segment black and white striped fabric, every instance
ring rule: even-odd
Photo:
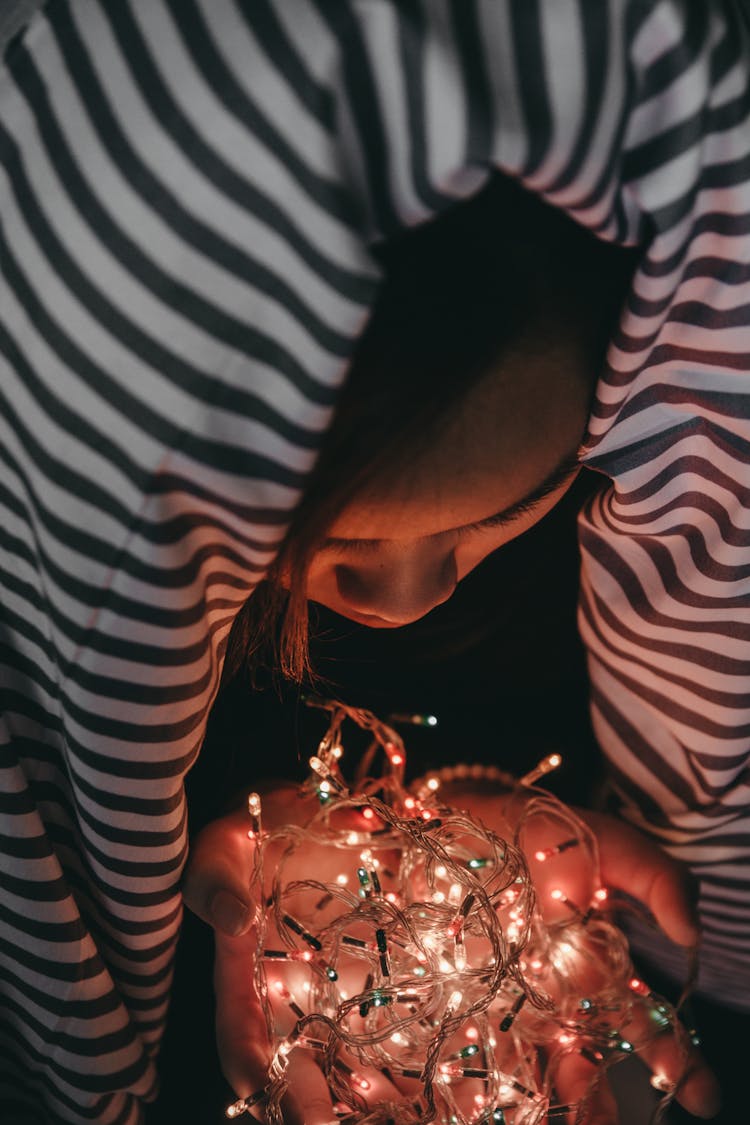
[[[582,458],[614,481],[580,518],[584,563],[580,622],[591,657],[596,728],[632,817],[704,878],[704,987],[721,1000],[750,1007],[748,761],[750,738],[750,41],[736,0],[68,0],[51,0],[12,44],[0,75],[0,591],[0,1105],[45,1106],[50,1120],[135,1125],[156,1084],[155,1065],[181,911],[178,886],[186,848],[183,778],[199,750],[232,617],[264,572],[302,490],[378,282],[369,244],[478,190],[493,166],[510,173],[607,240],[644,247],[644,257],[601,380]]]

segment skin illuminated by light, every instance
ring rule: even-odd
[[[373,487],[343,510],[329,530],[329,537],[313,558],[307,585],[308,597],[357,622],[380,628],[396,627],[419,619],[450,597],[458,582],[490,554],[538,522],[562,497],[577,475],[576,455],[585,434],[593,381],[585,371],[578,344],[562,336],[535,355],[512,355],[469,391],[431,441],[417,450],[408,470],[393,484]],[[523,502],[563,466],[563,471],[550,492],[527,505]],[[492,525],[483,522],[509,510],[508,518]]]

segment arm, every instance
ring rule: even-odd
[[[625,143],[629,200],[650,221],[650,240],[602,373],[583,450],[583,462],[609,476],[613,486],[592,500],[581,516],[582,584],[580,627],[588,650],[594,726],[625,816],[688,866],[700,881],[703,936],[701,988],[717,1003],[749,1006],[750,994],[737,983],[750,981],[747,902],[750,855],[748,765],[750,730],[747,679],[750,668],[750,588],[747,565],[750,438],[747,409],[749,280],[746,265],[746,224],[750,195],[747,173],[750,54],[747,25],[738,6],[724,5],[721,24],[727,46],[720,76],[704,64],[698,24],[694,13],[655,6],[632,48],[644,96]],[[685,45],[689,38],[699,72],[690,102],[675,94]],[[676,977],[683,969],[665,946],[644,948]]]
[[[349,333],[361,322],[367,282],[361,245],[330,208],[323,250],[302,233],[315,206],[289,177],[286,191],[260,192],[245,169],[254,167],[252,131],[219,105],[236,78],[230,63],[208,79],[175,32],[167,4],[51,4],[13,45],[0,76],[2,295],[0,299],[0,718],[1,770],[0,1101],[44,1106],[56,1119],[134,1125],[157,1086],[155,1060],[165,1016],[181,907],[179,882],[187,848],[183,779],[201,745],[231,619],[267,568],[297,497],[330,408]],[[239,16],[226,4],[212,27],[223,44],[237,42]],[[200,38],[205,26],[198,10],[179,17],[182,34]],[[214,114],[191,116],[197,88],[212,91]],[[326,284],[315,282],[310,261],[332,274]],[[265,219],[289,237],[257,234]],[[256,67],[259,85],[273,77]],[[275,206],[258,218],[271,193]],[[297,116],[289,128],[309,129]]]
[[[596,500],[581,522],[584,569],[581,625],[589,651],[594,727],[609,762],[611,780],[628,818],[689,867],[700,884],[703,932],[701,988],[717,1002],[749,1004],[737,984],[748,979],[747,919],[743,913],[750,858],[747,773],[748,702],[743,685],[748,653],[748,600],[736,536],[747,521],[736,498],[717,482],[721,465],[720,437],[709,430],[699,439],[693,434],[689,441],[691,473],[680,474],[680,440],[661,458],[676,469],[663,475],[664,490],[648,488],[648,501],[628,508],[627,484],[622,485],[621,498],[604,496]],[[665,959],[665,970],[678,977],[682,967],[669,950],[646,939],[644,952]],[[696,485],[698,466],[703,466],[700,490]],[[735,459],[735,475],[743,472]]]

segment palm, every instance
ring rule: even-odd
[[[218,1044],[225,1074],[241,1099],[265,1087],[271,1054],[265,1015],[248,968],[258,951],[258,933],[253,928],[237,938],[217,932],[216,984]],[[659,849],[626,825],[595,814],[584,814],[597,835],[603,880],[645,902],[669,937],[688,943],[696,937],[691,908],[680,871]],[[186,884],[186,901],[206,917],[207,888],[224,885],[247,897],[254,847],[247,837],[247,815],[242,811],[209,826],[196,843]],[[328,1085],[309,1052],[295,1050],[290,1054],[284,1120],[319,1125],[332,1120],[333,1110]],[[591,874],[587,850],[571,848],[548,870],[565,883],[567,904],[551,898],[545,879],[535,872],[549,923],[573,902],[588,903],[591,896]],[[272,963],[269,977],[280,982],[278,991],[271,990],[272,1020],[280,1037],[294,1025],[304,994],[304,969],[299,964]],[[333,848],[304,848],[287,858],[283,879],[335,884],[342,876],[342,854]],[[564,1102],[577,1103],[592,1081],[592,1066],[582,1056],[571,1054],[562,1059],[556,1075],[556,1095]],[[264,799],[264,826],[268,831],[293,819],[304,822],[314,809],[295,799],[293,791],[280,789]],[[676,1042],[656,1038],[644,1052],[644,1059],[668,1080],[676,1081],[684,1068],[684,1058]],[[501,834],[513,835],[503,819],[496,800],[465,790],[455,800]],[[713,1095],[713,1078],[696,1059],[678,1097],[690,1109],[700,1109],[704,1099]],[[355,1058],[348,1059],[364,1080],[359,1095],[373,1103],[402,1096],[378,1070],[365,1070]],[[541,816],[527,821],[523,842],[527,855],[560,837],[560,827]],[[606,1083],[600,1084],[589,1104],[590,1120],[604,1124],[617,1121],[616,1106]],[[270,924],[262,935],[264,949],[285,949],[282,937]],[[350,995],[363,988],[351,965],[338,987]],[[266,856],[265,871],[277,871],[281,844]],[[262,898],[272,893],[271,881],[267,875]],[[332,907],[324,908],[318,922],[325,923]],[[599,982],[592,978],[587,985],[594,992]],[[401,1092],[412,1085],[398,1082]]]

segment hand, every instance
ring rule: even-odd
[[[239,809],[207,825],[193,843],[183,882],[184,903],[214,929],[215,945],[214,979],[217,1048],[224,1076],[240,1100],[262,1090],[267,1084],[272,1053],[267,1034],[266,1019],[254,986],[252,969],[258,948],[250,884],[253,867],[254,843],[248,838],[249,818],[245,802]],[[295,1051],[290,1054],[287,1072],[290,1091],[282,1103],[285,1125],[327,1125],[335,1119],[328,1084],[308,1051]],[[287,824],[305,824],[320,807],[317,798],[300,798],[298,788],[282,783],[263,793],[263,824],[266,831]],[[339,866],[329,849],[319,848],[306,851],[307,866],[320,879],[334,881]],[[399,1092],[380,1074],[368,1071],[372,1102],[399,1097]],[[280,855],[270,848],[266,854],[267,870],[272,871]],[[261,1104],[250,1113],[264,1120]],[[367,825],[358,820],[359,830]]]
[[[250,890],[254,845],[248,837],[249,822],[247,808],[243,807],[207,825],[193,843],[183,883],[183,899],[189,908],[215,930],[214,988],[216,1000],[216,1034],[218,1051],[223,1073],[238,1098],[245,1098],[266,1086],[271,1055],[264,1014],[254,987],[252,966],[256,951],[256,935],[253,923],[254,908]],[[289,1063],[290,1095],[285,1107],[285,1119],[292,1125],[323,1125],[333,1119],[332,1106],[325,1079],[306,1052],[294,1051]],[[304,821],[315,805],[298,800],[296,788],[281,785],[263,796],[263,815],[266,826]],[[254,1115],[263,1118],[260,1106]],[[305,1105],[295,1096],[297,1090]]]
[[[215,988],[217,1007],[217,1040],[224,1073],[238,1097],[246,1097],[265,1086],[271,1056],[263,1013],[253,987],[250,967],[256,950],[249,885],[254,846],[247,836],[248,818],[245,808],[209,825],[194,843],[184,886],[185,903],[216,930]],[[645,837],[629,826],[600,814],[580,813],[596,833],[599,845],[603,881],[644,902],[669,938],[685,945],[695,944],[698,933],[687,880],[681,867]],[[325,1079],[306,1051],[294,1051],[290,1057],[290,1092],[284,1107],[285,1122],[323,1125],[333,1120],[332,1105]],[[718,1093],[715,1080],[695,1051],[677,1097],[690,1112],[707,1117],[716,1107]],[[264,824],[268,828],[294,820],[302,824],[318,805],[299,801],[295,789],[285,788],[264,796]],[[565,1101],[576,1102],[589,1086],[593,1069],[578,1056],[568,1057],[558,1076],[559,1094]],[[654,1040],[648,1062],[673,1082],[683,1070],[683,1060],[669,1036]],[[589,1125],[613,1125],[617,1120],[616,1107],[606,1082],[601,1083],[590,1105]],[[456,802],[494,828],[492,800],[474,794],[471,800]]]
[[[689,948],[699,945],[700,933],[693,880],[688,870],[637,829],[609,815],[579,808],[574,811],[594,833],[598,847],[601,882],[605,887],[623,892],[647,908],[664,934],[677,944]],[[710,1118],[719,1111],[721,1101],[718,1082],[697,1049],[692,1048],[686,1067],[684,1057],[671,1035],[653,1040],[641,1053],[643,1060],[672,1086],[678,1084],[675,1100],[694,1116]],[[505,819],[507,809],[504,802],[473,789],[469,782],[441,795],[446,803],[466,809],[473,816],[504,834],[512,831]],[[565,1061],[557,1080],[558,1092],[563,1102],[577,1102],[584,1096],[592,1076],[591,1066],[579,1056],[571,1055]],[[587,1125],[614,1125],[618,1120],[616,1102],[606,1079],[599,1086],[590,1103]],[[586,872],[578,854],[574,850],[558,858],[553,869],[557,878],[561,873],[573,899],[580,895],[575,885],[586,883]],[[548,844],[560,834],[549,830],[549,823],[542,814],[537,824],[533,818],[520,838],[526,855],[532,857],[539,843]],[[554,907],[542,906],[547,922],[555,920]],[[541,885],[539,867],[533,873],[538,890]],[[579,901],[586,905],[585,892],[581,891]],[[535,840],[535,834],[540,832],[543,839]]]
[[[687,868],[673,859],[654,842],[638,830],[617,818],[589,810],[577,809],[577,813],[592,830],[597,838],[602,881],[605,886],[622,891],[646,907],[663,933],[675,943],[688,948],[696,947],[700,941],[700,926],[697,912],[694,880]],[[719,1111],[721,1098],[717,1080],[697,1049],[693,1048],[686,1068],[671,1037],[656,1039],[644,1056],[653,1071],[662,1075],[673,1085],[681,1078],[675,1099],[686,1111],[698,1117],[710,1118]]]

